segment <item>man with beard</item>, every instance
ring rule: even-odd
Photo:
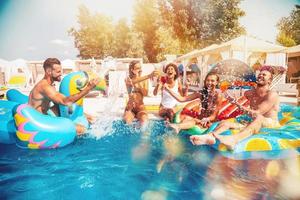
[[[44,61],[43,67],[45,72],[43,79],[38,82],[31,91],[29,96],[29,100],[28,104],[34,108],[38,111],[46,115],[49,109],[54,112],[55,116],[59,116],[59,111],[58,104],[69,106],[83,97],[98,84],[99,80],[95,79],[90,80],[86,87],[78,93],[67,97],[60,93],[55,90],[54,83],[55,81],[60,82],[62,74],[62,69],[60,61],[56,58],[49,58]],[[84,126],[80,125],[81,124],[76,124],[76,130],[78,135],[84,134],[85,130]],[[51,108],[50,106],[51,100],[54,104]]]
[[[279,97],[277,92],[270,90],[270,84],[272,83],[273,75],[273,71],[271,67],[266,66],[261,68],[260,72],[257,78],[257,87],[245,92],[245,97],[249,100],[250,104],[250,108],[245,107],[239,104],[232,98],[230,100],[252,118],[252,121],[248,124],[245,125],[237,123],[233,123],[228,121],[224,121],[220,123],[216,129],[212,132],[205,135],[199,136],[191,136],[190,138],[191,142],[195,145],[209,144],[213,144],[216,142],[216,138],[223,144],[230,149],[234,149],[235,145],[242,140],[254,134],[258,133],[261,128],[275,128],[280,126],[278,119],[279,103]],[[228,129],[240,129],[241,131],[237,134],[226,136],[218,135]]]

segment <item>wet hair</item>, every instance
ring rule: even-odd
[[[170,64],[166,65],[163,71],[165,72],[163,73],[166,73],[168,68],[171,67],[173,67],[176,73],[175,78],[174,76],[175,80],[179,77],[179,71],[177,65],[173,63],[168,63]]]
[[[215,72],[209,72],[206,76],[204,81],[204,85],[205,84],[208,77],[211,76],[216,76],[217,78],[217,82],[219,82],[219,78],[220,79],[218,74]],[[206,87],[205,85],[204,87]]]
[[[43,66],[45,72],[47,70],[45,69],[51,68],[52,69],[54,64],[56,64],[60,65],[62,63],[56,58],[48,58],[44,61]]]
[[[273,76],[275,72],[274,73],[274,68],[271,66],[263,65],[265,66],[263,66],[258,70],[261,71],[266,71],[270,72],[271,76],[271,82],[273,80]]]
[[[206,85],[204,85],[204,87],[201,92],[202,99],[201,100],[202,108],[207,109],[208,109],[208,87],[207,89]],[[219,78],[220,79],[218,74],[215,72],[209,72],[206,76],[204,82],[204,84],[206,84],[206,81],[209,76],[216,76],[217,78],[217,82],[219,82]]]
[[[132,71],[135,65],[141,63],[138,61],[131,61],[129,65],[129,78],[133,78],[134,75]]]

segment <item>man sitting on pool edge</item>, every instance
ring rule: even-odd
[[[189,138],[193,145],[215,144],[216,138],[223,144],[230,149],[234,149],[235,145],[242,140],[249,137],[254,134],[258,133],[261,128],[275,128],[280,126],[278,119],[279,105],[279,97],[277,92],[270,90],[270,86],[272,82],[273,78],[273,68],[266,66],[261,68],[256,81],[257,87],[245,92],[245,97],[249,100],[250,104],[250,108],[247,108],[237,103],[234,99],[229,99],[246,113],[252,117],[253,121],[246,125],[241,124],[237,123],[233,123],[225,120],[220,123],[213,132],[201,136],[195,135]],[[238,134],[227,136],[223,136],[219,134],[229,129],[242,129]]]

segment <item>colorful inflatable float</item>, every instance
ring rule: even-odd
[[[73,142],[76,135],[75,123],[88,127],[89,125],[87,120],[83,112],[83,99],[81,99],[69,106],[59,105],[60,113],[60,117],[56,117],[51,112],[46,115],[42,114],[26,104],[28,101],[28,97],[17,90],[13,89],[7,92],[7,101],[1,100],[0,103],[0,143],[11,144],[16,143],[18,147],[33,149],[45,149],[62,147]],[[69,96],[77,93],[85,87],[88,82],[89,78],[87,73],[81,71],[71,73],[64,77],[60,85],[60,92],[67,96]]]
[[[234,150],[229,150],[222,143],[221,145],[218,140],[213,147],[219,151],[225,156],[235,159],[272,159],[279,158],[283,157],[292,152],[299,153],[300,147],[300,107],[283,104],[279,106],[281,107],[280,111],[278,115],[281,127],[277,128],[262,128],[259,133],[241,141],[235,146]],[[181,134],[192,135],[199,135],[206,134],[214,130],[217,126],[219,122],[215,122],[208,129],[200,128],[197,125],[188,130],[181,131]],[[252,119],[249,116],[245,115],[234,116],[239,112],[232,112],[233,115],[229,115],[228,117],[223,119],[229,120],[233,122],[239,122],[241,123],[248,122]],[[240,131],[236,130],[229,130],[222,133],[222,135],[231,135],[236,134]],[[178,112],[174,120],[176,124],[180,122],[180,114],[183,113],[179,113]],[[225,116],[221,114],[225,111],[224,110],[219,113],[218,119]],[[232,107],[231,106],[227,106],[227,109]],[[196,116],[195,111],[190,112],[195,114]],[[182,114],[186,114],[185,112]]]
[[[272,129],[270,128],[262,128],[259,133],[241,141],[235,146],[234,150],[229,150],[222,144],[218,141],[212,146],[225,156],[235,159],[254,159],[258,158],[269,159],[284,157],[292,152],[296,152],[298,155],[300,148],[300,107],[293,106],[289,105],[281,104],[281,108],[278,116],[281,127]],[[255,75],[252,69],[248,67],[245,63],[233,59],[231,60],[224,60],[213,67],[211,71],[216,72],[220,77],[220,90],[224,92],[229,89],[250,89],[256,85],[255,80]],[[229,120],[233,122],[243,122],[251,120],[250,116],[242,115],[243,113],[236,105],[231,103],[226,99],[222,104],[221,108],[217,117],[217,121],[225,120]],[[214,130],[217,126],[219,122],[215,122],[207,129],[201,128],[195,126],[188,130],[181,131],[181,134],[194,135],[199,135],[208,133]],[[184,109],[175,115],[174,123],[180,123],[180,114],[186,114],[193,117],[198,117],[197,110],[186,110]],[[249,106],[249,102],[243,95],[237,99],[238,103],[244,106]],[[222,133],[222,135],[230,135],[237,134],[239,130],[229,130]]]

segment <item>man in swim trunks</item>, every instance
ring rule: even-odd
[[[38,82],[31,91],[29,96],[29,100],[28,104],[34,108],[38,111],[44,114],[47,114],[48,110],[51,109],[55,115],[59,116],[58,104],[69,106],[83,97],[99,83],[99,79],[94,79],[90,80],[86,87],[78,93],[67,97],[60,93],[55,90],[54,83],[55,81],[60,82],[62,74],[62,69],[60,61],[56,58],[49,58],[44,61],[43,67],[45,72],[43,79]],[[84,134],[85,129],[82,125],[76,124],[76,130],[78,135]],[[50,106],[50,102],[53,102],[54,104],[51,108]]]
[[[213,144],[216,142],[216,138],[230,149],[233,149],[237,143],[246,138],[254,134],[258,133],[260,129],[264,127],[269,128],[275,128],[280,126],[278,119],[279,105],[279,97],[277,92],[270,90],[270,86],[272,82],[273,78],[273,71],[271,67],[266,66],[261,68],[260,72],[257,78],[257,87],[251,90],[245,92],[245,97],[249,100],[250,104],[250,108],[247,108],[239,104],[232,99],[230,100],[246,113],[252,117],[253,121],[245,126],[241,124],[237,123],[233,123],[228,121],[224,121],[220,123],[218,127],[212,132],[208,134],[199,136],[191,136],[190,139],[194,145]],[[228,129],[242,129],[238,134],[227,136],[218,135]]]

